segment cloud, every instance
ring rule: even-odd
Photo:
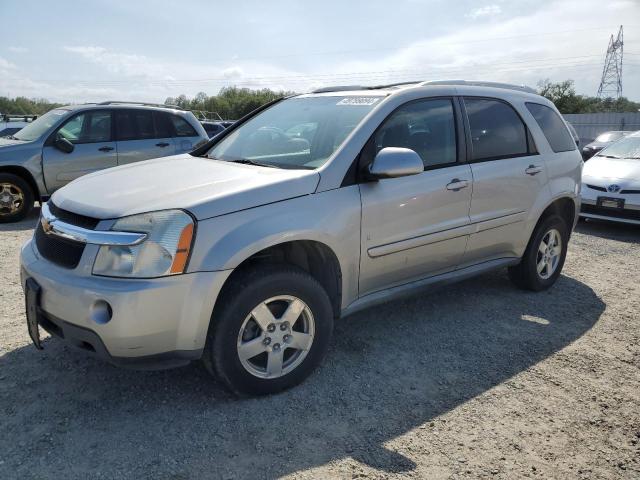
[[[471,12],[465,15],[465,16],[474,20],[483,17],[488,17],[495,16],[501,13],[502,11],[501,7],[496,4],[491,4],[475,9]]]
[[[19,46],[9,46],[8,45],[7,50],[14,53],[24,53],[28,52],[28,48]]]
[[[16,65],[1,57],[0,58],[0,71],[5,70],[11,69],[15,69],[16,67]]]

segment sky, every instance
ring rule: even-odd
[[[303,92],[329,85],[371,85],[416,80],[462,79],[510,82],[534,87],[544,78],[553,81],[574,80],[578,94],[596,95],[610,35],[624,24],[623,96],[640,102],[640,0],[394,0],[338,1],[240,0],[233,2],[197,0],[102,0],[68,1],[0,0],[0,96],[24,96],[66,103],[109,100],[160,101],[183,94],[192,96],[201,91],[214,96],[223,86],[282,89]]]

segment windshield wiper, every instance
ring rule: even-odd
[[[621,157],[616,156],[612,155],[598,155],[598,156],[606,158],[620,159]]]
[[[209,157],[215,160],[227,161],[227,162],[243,164],[273,168],[278,168],[276,165],[264,163],[257,162],[253,160],[245,158],[231,159],[222,159],[214,157]]]

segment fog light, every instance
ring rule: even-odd
[[[109,303],[103,300],[97,300],[92,306],[90,310],[90,318],[95,322],[99,324],[104,324],[108,323],[111,319],[113,314],[112,309]]]

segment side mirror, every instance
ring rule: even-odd
[[[422,160],[416,152],[410,149],[397,147],[387,147],[380,150],[369,167],[369,173],[374,179],[395,178],[419,174],[424,171],[424,165]]]
[[[54,147],[65,153],[71,153],[74,149],[74,145],[70,141],[63,137],[59,137],[53,142]]]

